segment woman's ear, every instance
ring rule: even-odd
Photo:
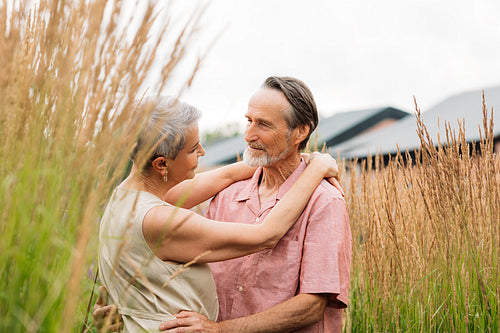
[[[156,158],[151,162],[152,164],[152,168],[156,171],[163,175],[167,171],[169,163],[169,159],[166,158],[162,156]]]

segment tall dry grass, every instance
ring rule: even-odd
[[[32,2],[20,0],[0,2],[0,136],[2,141],[0,151],[0,332],[67,332],[81,330],[93,278],[87,275],[97,252],[96,247],[98,220],[112,188],[123,175],[143,115],[135,115],[136,121],[132,121],[137,102],[147,87],[154,92],[163,92],[171,87],[172,72],[184,58],[201,12],[181,22],[174,22],[168,17],[169,9],[160,11],[155,1],[70,1],[45,0]],[[154,82],[149,75],[154,68],[156,76]]]
[[[384,167],[380,155],[363,163],[361,169],[351,163],[347,197],[353,235],[353,265],[351,275],[351,304],[347,313],[346,331],[359,332],[498,332],[500,328],[500,275],[499,256],[500,234],[500,156],[493,153],[493,111],[488,119],[487,107],[483,103],[483,118],[482,138],[478,146],[465,143],[465,124],[461,123],[458,132],[453,132],[449,123],[445,128],[446,141],[433,143],[417,110],[417,131],[422,144],[413,157],[408,153],[400,153]],[[405,156],[410,162],[404,162]]]

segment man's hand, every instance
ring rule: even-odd
[[[326,180],[339,190],[341,192],[342,196],[345,196],[344,192],[341,185],[339,181],[339,171],[337,163],[335,159],[328,154],[324,154],[322,155],[327,155],[332,158],[331,159],[331,172],[334,174],[330,177],[327,177]],[[317,157],[322,154],[318,152],[315,152],[311,153],[302,153],[301,156],[304,160],[307,165],[309,164],[312,158]]]
[[[159,330],[172,333],[193,332],[216,333],[221,333],[216,322],[210,320],[205,316],[195,312],[186,311],[182,311],[174,315],[176,319],[165,322],[160,325]]]
[[[99,330],[99,332],[116,332],[122,329],[123,323],[121,316],[117,311],[116,305],[107,305],[108,297],[107,291],[104,286],[100,286],[98,292],[99,290],[99,295],[93,309],[93,318],[94,324]]]

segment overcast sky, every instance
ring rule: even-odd
[[[244,115],[249,97],[269,75],[290,75],[301,79],[312,89],[321,115],[326,116],[339,112],[373,107],[392,106],[413,112],[413,95],[423,111],[450,95],[473,89],[479,89],[500,84],[500,0],[381,0],[377,1],[363,0],[338,1],[334,0],[213,0],[205,13],[197,46],[200,50],[219,32],[223,32],[208,54],[192,86],[182,99],[200,108],[203,112],[200,128],[205,131],[227,122],[239,121],[244,125]],[[207,1],[183,0],[182,6],[201,5]]]

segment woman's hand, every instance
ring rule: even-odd
[[[345,195],[339,181],[339,169],[336,160],[329,154],[324,154],[317,152],[311,153],[302,153],[301,155],[307,165],[311,163],[322,163],[325,167],[325,176],[326,180],[339,190],[343,196]]]

